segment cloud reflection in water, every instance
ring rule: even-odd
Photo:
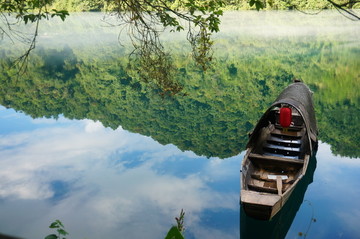
[[[1,151],[0,160],[0,209],[2,213],[0,220],[0,232],[31,238],[41,238],[49,232],[47,228],[51,220],[59,219],[63,221],[72,238],[143,238],[162,238],[165,234],[182,208],[186,211],[187,238],[238,238],[239,167],[241,156],[225,160],[202,158],[190,152],[182,152],[172,145],[163,146],[148,137],[130,133],[120,128],[115,131],[105,128],[99,123],[88,120],[74,121],[66,120],[62,118],[58,121],[46,119],[31,120],[23,115],[23,120],[34,126],[32,129],[8,132],[1,135],[0,144]],[[214,226],[210,229],[205,222],[207,218],[212,218],[211,212],[215,213],[221,210],[235,212],[229,214],[232,227],[224,229]],[[228,190],[221,190],[226,184]]]

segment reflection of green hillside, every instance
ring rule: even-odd
[[[321,130],[320,135],[320,139],[330,144],[331,146],[332,152],[340,155],[354,157],[359,157],[359,146],[360,132],[359,127],[360,117],[360,111],[359,109],[360,101],[357,102],[357,105],[351,105],[348,100],[343,102],[339,102],[333,105],[322,105],[322,109],[321,116],[324,117],[319,123],[319,125]]]
[[[223,158],[233,156],[244,150],[248,134],[262,113],[294,76],[300,76],[316,92],[315,97],[321,140],[331,144],[334,152],[342,155],[358,157],[360,152],[358,144],[360,138],[359,131],[359,74],[360,64],[357,51],[350,48],[345,52],[342,47],[319,42],[305,43],[290,41],[245,42],[229,38],[220,42],[218,46],[225,50],[218,53],[211,69],[204,73],[190,63],[188,57],[173,53],[177,70],[175,78],[184,85],[184,92],[188,96],[161,97],[156,90],[140,80],[135,70],[130,70],[127,58],[120,47],[102,46],[83,48],[37,49],[33,56],[28,73],[20,78],[11,77],[15,70],[7,68],[6,58],[11,52],[0,49],[1,61],[0,103],[35,117],[56,117],[61,114],[68,118],[75,119],[87,118],[100,121],[106,126],[114,129],[120,126],[130,131],[150,136],[163,144],[173,143],[183,150],[190,150],[200,155],[215,156]],[[181,49],[181,43],[172,47]]]
[[[314,65],[307,70],[307,75],[313,74],[314,76],[309,83],[314,89],[316,93],[314,99],[317,107],[318,125],[320,130],[319,135],[321,140],[330,144],[333,153],[343,155],[341,156],[360,157],[360,145],[359,147],[360,134],[360,61],[358,57],[360,52],[360,48],[346,48],[340,45],[326,46],[317,58],[314,59]]]

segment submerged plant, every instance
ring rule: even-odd
[[[64,226],[60,220],[55,220],[49,227],[49,228],[54,229],[56,229],[57,234],[51,234],[45,237],[45,239],[66,239],[65,236],[69,234],[66,230],[65,232]]]
[[[311,207],[312,211],[312,213],[310,221],[307,229],[305,233],[301,232],[298,233],[298,234],[301,238],[303,235],[305,239],[308,235],[308,233],[313,222],[314,224],[317,220],[314,216],[314,209],[310,201],[306,200],[303,202],[307,202],[310,207]]]

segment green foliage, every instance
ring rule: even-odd
[[[259,10],[264,8],[264,4],[263,1],[259,0],[250,0],[249,4],[250,6],[254,6],[255,4],[256,9]]]
[[[225,10],[243,10],[254,9],[258,10],[262,9],[275,10],[279,10],[300,9],[304,10],[325,9],[333,7],[329,0],[325,0],[223,0],[217,1],[213,0],[201,1],[189,0],[185,1],[175,0],[161,1],[163,3],[171,9],[176,10],[183,10],[187,9],[190,13],[201,12],[213,12]],[[69,11],[111,11],[117,8],[111,1],[95,0],[55,0],[51,5],[55,8],[65,9]],[[337,2],[349,8],[359,8],[360,6],[356,1],[335,1]],[[170,15],[167,14],[163,16],[167,19]],[[153,1],[153,5],[159,4],[157,2]],[[349,2],[348,6],[343,4]],[[168,18],[165,22],[169,20],[173,21]],[[211,10],[212,7],[215,10]]]
[[[359,131],[354,129],[359,128],[360,103],[358,99],[359,83],[358,70],[360,66],[357,47],[346,48],[335,41],[323,40],[301,41],[297,39],[271,40],[225,36],[214,47],[216,61],[204,72],[195,65],[184,52],[184,45],[182,41],[171,41],[172,58],[165,58],[172,61],[171,80],[182,87],[181,93],[171,97],[161,91],[156,84],[147,83],[147,78],[154,74],[163,74],[156,70],[157,66],[148,69],[149,73],[136,71],[141,63],[129,59],[127,52],[117,46],[110,46],[105,44],[45,49],[38,47],[32,56],[28,71],[22,78],[16,80],[15,69],[8,68],[11,62],[8,57],[17,54],[13,50],[2,48],[0,52],[0,104],[23,112],[35,118],[41,117],[56,118],[62,115],[71,119],[86,119],[98,120],[105,126],[115,129],[121,126],[127,130],[149,136],[163,144],[172,143],[182,150],[190,150],[199,155],[224,158],[233,156],[245,149],[247,134],[254,126],[261,115],[294,76],[302,78],[314,92],[316,111],[321,141],[331,144],[334,153],[354,157],[359,156]]]
[[[22,73],[26,71],[28,57],[36,45],[40,20],[58,17],[63,21],[69,15],[68,11],[107,11],[116,14],[122,23],[128,26],[127,34],[129,34],[133,44],[134,49],[133,53],[139,57],[141,63],[148,67],[159,65],[159,59],[169,54],[164,50],[160,35],[164,28],[168,28],[173,32],[187,31],[187,38],[191,45],[193,58],[198,65],[204,70],[208,69],[213,57],[213,48],[212,34],[220,31],[220,18],[223,14],[223,9],[239,5],[238,10],[244,7],[252,9],[313,9],[317,8],[324,9],[329,6],[334,6],[339,10],[343,10],[356,19],[360,19],[356,14],[343,9],[355,6],[352,0],[339,4],[329,0],[324,0],[327,5],[315,5],[313,0],[304,1],[294,0],[287,1],[279,0],[245,0],[241,1],[225,0],[207,0],[203,1],[191,0],[182,1],[142,0],[104,1],[98,0],[68,0],[64,1],[56,0],[7,0],[0,3],[0,13],[6,12],[15,14],[16,19],[25,23],[36,23],[35,30],[31,41],[24,36],[20,37],[13,33],[12,24],[5,17],[1,20],[7,24],[7,29],[0,26],[0,35],[18,39],[29,44],[28,49],[18,58],[19,72]],[[147,77],[148,81],[163,87],[165,92],[176,95],[183,87],[171,81],[171,75],[160,70],[161,74],[153,74]],[[169,63],[161,64],[160,68],[169,68]]]
[[[175,226],[173,226],[169,231],[166,236],[165,239],[184,239],[183,235],[181,233],[177,227]]]
[[[182,209],[178,218],[177,216],[175,219],[177,223],[177,226],[173,226],[168,232],[165,238],[166,239],[184,239],[184,237],[182,234],[184,231],[185,230],[184,225],[185,213],[183,209]]]
[[[0,2],[0,12],[12,13],[15,14],[16,18],[20,20],[23,20],[25,24],[38,21],[42,19],[46,19],[55,17],[59,17],[63,20],[65,20],[66,16],[69,15],[67,10],[58,10],[54,9],[48,10],[49,5],[53,4],[53,0],[9,0]]]
[[[48,227],[55,230],[56,230],[57,234],[51,234],[45,237],[45,239],[66,239],[65,236],[69,234],[66,230],[65,232],[64,226],[60,220],[56,220]]]

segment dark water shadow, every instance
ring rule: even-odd
[[[304,201],[304,196],[307,189],[308,185],[312,183],[313,181],[314,172],[316,168],[316,151],[312,157],[311,156],[306,174],[296,187],[293,192],[289,199],[282,209],[280,210],[278,214],[269,221],[265,221],[257,220],[247,216],[244,211],[242,207],[240,207],[240,239],[267,239],[272,238],[281,239],[285,238],[300,207]]]

